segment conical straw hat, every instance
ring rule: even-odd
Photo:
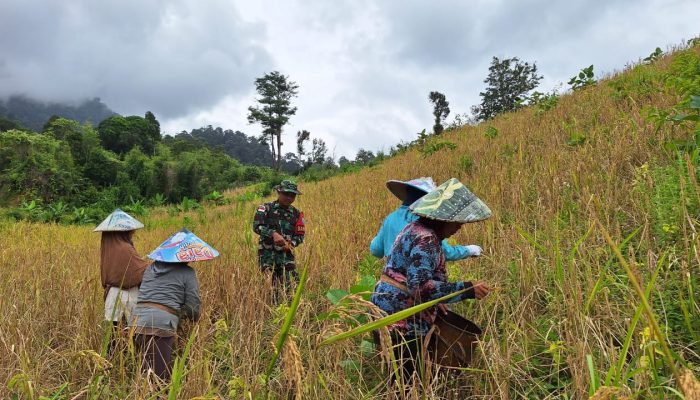
[[[130,231],[143,228],[143,224],[125,212],[118,208],[113,212],[107,218],[94,229],[95,232],[108,231]]]
[[[426,218],[443,221],[465,223],[482,221],[488,218],[492,215],[491,211],[488,206],[475,195],[465,186],[459,180],[452,178],[441,185],[433,191],[422,197],[410,206],[411,211],[415,214]]]
[[[403,201],[405,200],[408,194],[407,190],[410,188],[415,188],[425,193],[429,193],[437,187],[431,177],[420,177],[409,181],[391,180],[387,181],[386,184],[387,188],[398,198]]]
[[[160,245],[147,256],[156,261],[175,263],[201,261],[210,260],[219,256],[219,252],[187,229],[184,228],[174,234]]]

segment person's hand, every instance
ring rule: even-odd
[[[285,246],[284,244],[285,249],[289,252],[293,252],[294,250],[294,248],[293,244],[289,241],[285,241]]]
[[[438,309],[442,314],[447,315],[449,310],[449,309],[448,305],[443,303],[439,303],[437,306]]]
[[[274,242],[274,244],[281,247],[285,247],[287,242],[286,241],[282,235],[275,231],[275,232],[272,233],[272,238]]]
[[[468,245],[466,246],[465,246],[468,251],[470,256],[475,257],[477,257],[481,255],[483,251],[483,250],[480,246],[476,245]]]
[[[473,284],[473,287],[476,299],[480,300],[487,296],[490,293],[491,289],[486,283],[482,282],[478,282]]]

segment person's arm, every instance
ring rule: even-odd
[[[293,233],[290,240],[293,247],[296,247],[303,243],[305,235],[305,224],[303,212],[299,212],[298,216],[293,229]]]
[[[275,230],[266,225],[267,207],[265,204],[261,204],[256,210],[253,223],[253,231],[257,234],[263,238],[272,238],[272,235]]]
[[[304,236],[306,235],[300,234],[302,235],[294,234],[291,239],[291,243],[293,247],[296,247],[302,244],[304,240]]]
[[[370,252],[374,257],[381,258],[385,257],[384,250],[384,223],[377,234],[372,240],[370,244]]]
[[[442,248],[446,258],[446,261],[455,261],[463,259],[469,257],[479,257],[482,251],[481,247],[477,245],[457,245],[453,246],[448,244],[447,240],[442,240]]]
[[[445,255],[446,261],[454,261],[461,260],[470,256],[471,255],[469,251],[466,246],[458,245],[453,246],[448,244],[447,240],[443,240],[441,244],[443,251]]]
[[[181,317],[196,321],[200,318],[201,303],[195,270],[190,269],[189,273],[186,277],[185,282],[185,294],[184,303],[181,310]]]
[[[410,258],[412,261],[407,270],[407,286],[411,295],[422,302],[430,301],[461,290],[466,288],[470,289],[465,292],[448,300],[447,303],[453,303],[461,301],[465,299],[471,299],[475,298],[475,293],[471,282],[445,282],[433,279],[435,269],[438,262],[438,253],[440,244],[435,237],[418,239],[411,244]]]

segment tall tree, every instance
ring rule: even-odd
[[[306,130],[302,130],[297,132],[297,150],[298,158],[301,160],[306,153],[305,147],[305,142],[309,140],[310,138],[310,132]]]
[[[160,129],[160,125],[153,113],[148,110],[145,114],[144,118],[148,124],[148,130],[147,128],[148,137],[154,141],[160,141],[162,138]]]
[[[521,62],[517,57],[504,59],[493,57],[487,78],[483,81],[487,84],[486,90],[480,93],[482,100],[480,105],[472,107],[472,112],[477,120],[482,121],[488,120],[501,113],[512,111],[521,107],[529,92],[537,86],[542,77],[537,75],[537,68],[535,62],[531,65],[526,62]]]
[[[258,106],[249,106],[248,123],[260,123],[263,128],[262,138],[271,146],[273,160],[272,167],[279,172],[282,158],[282,144],[281,137],[283,128],[288,122],[290,117],[296,113],[297,108],[291,105],[291,99],[297,95],[298,85],[276,70],[255,80],[256,90],[260,96],[257,100]]]
[[[435,91],[431,91],[429,95],[429,99],[433,106],[433,114],[435,118],[435,123],[433,129],[434,134],[438,135],[443,132],[444,128],[443,123],[449,114],[450,112],[449,103],[446,99],[445,95],[439,92]]]
[[[362,165],[369,164],[375,157],[374,153],[371,151],[360,148],[355,158],[355,163],[359,165]]]
[[[314,138],[312,141],[312,148],[309,154],[307,162],[311,165],[317,164],[319,165],[323,164],[326,160],[327,148],[325,141],[319,138]]]

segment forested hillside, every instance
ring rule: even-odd
[[[11,129],[0,133],[0,206],[11,207],[5,214],[14,219],[27,219],[35,221],[77,223],[94,223],[106,212],[120,206],[141,213],[145,206],[159,206],[167,203],[196,202],[205,198],[220,201],[220,191],[263,181],[274,181],[276,176],[270,168],[244,165],[229,156],[218,146],[209,146],[202,142],[186,142],[178,139],[163,140],[159,123],[152,113],[147,112],[144,117],[113,115],[101,121],[95,128],[90,124],[54,116],[45,123],[41,132]]]

